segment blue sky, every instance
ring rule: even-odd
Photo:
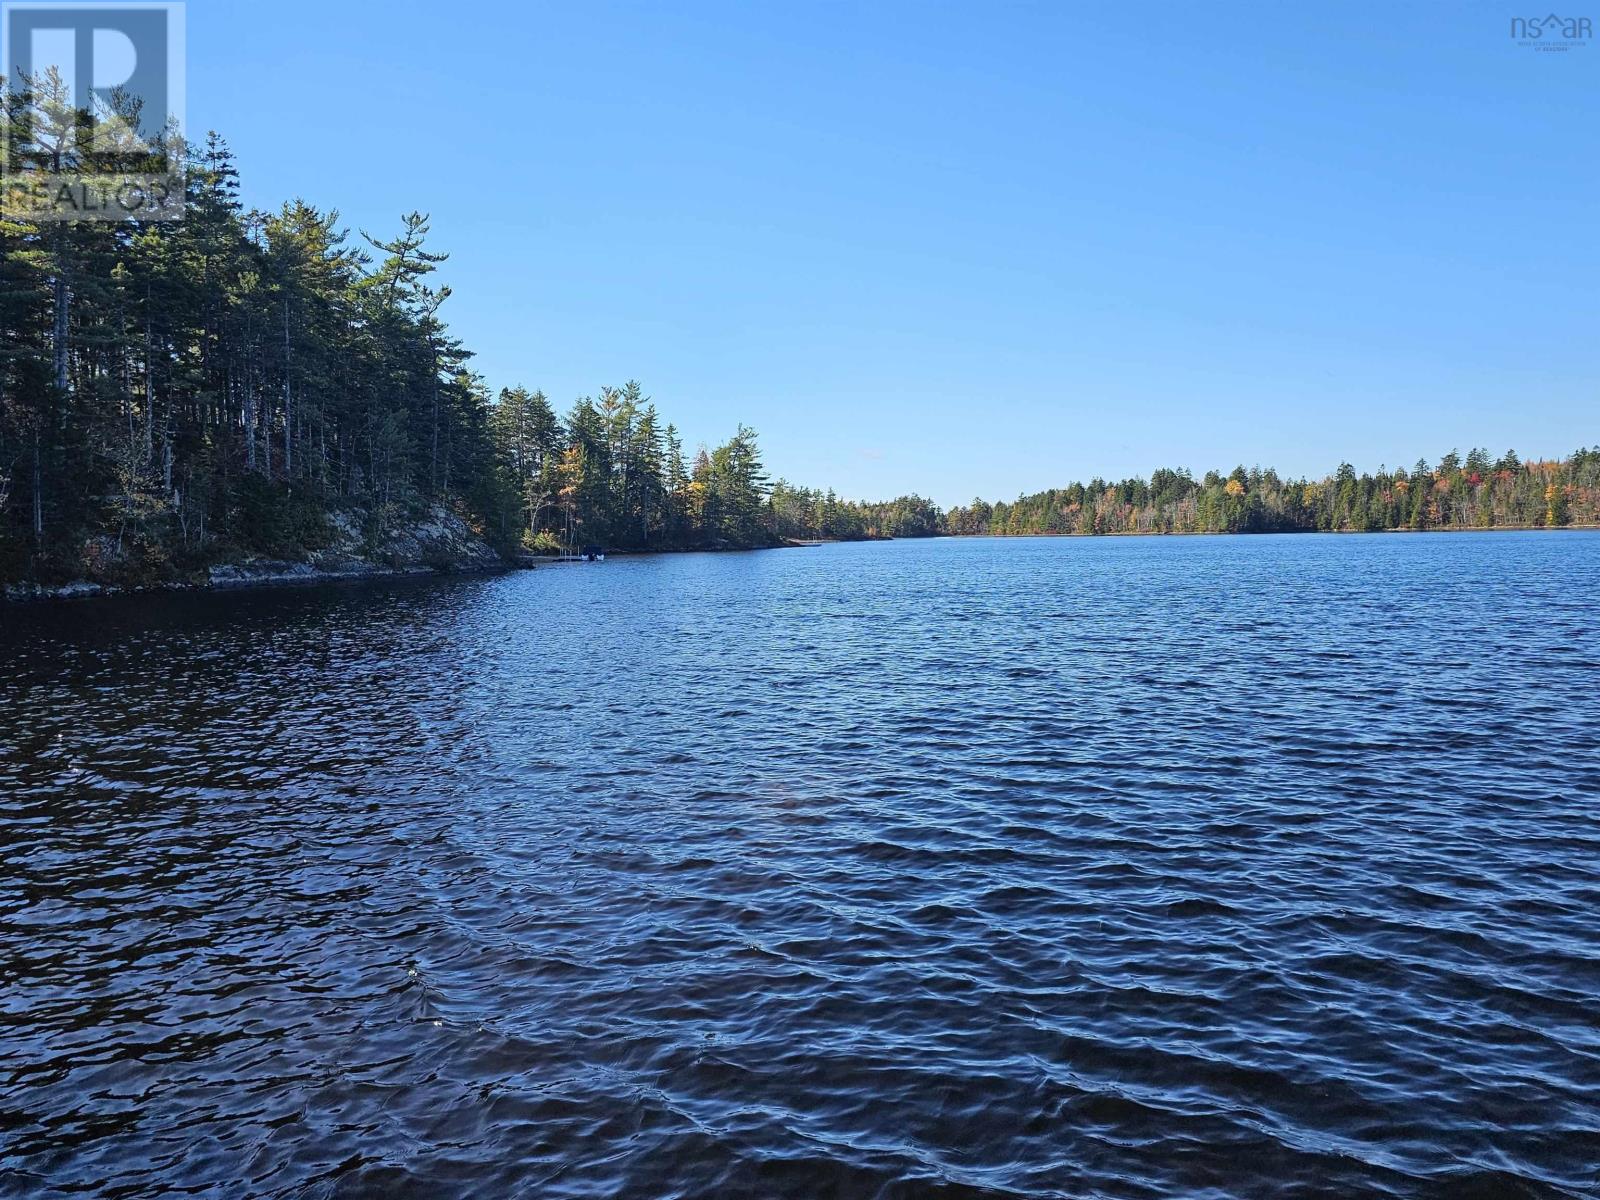
[[[1564,54],[1531,52],[1507,36],[1514,4],[773,4],[228,3],[190,0],[188,103],[190,130],[219,129],[239,153],[248,201],[267,206],[298,194],[382,235],[413,207],[430,213],[453,295],[445,311],[490,384],[541,386],[563,410],[575,396],[636,377],[692,443],[720,441],[741,420],[758,428],[773,473],[872,498],[916,490],[946,504],[1170,465],[1228,469],[1240,461],[1320,475],[1344,459],[1372,469],[1475,444],[1551,456],[1600,440],[1600,41]]]

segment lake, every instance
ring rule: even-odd
[[[438,582],[0,607],[0,1194],[11,1196],[1049,1197],[1581,1196],[1600,1185],[1600,534],[1528,534],[948,540],[638,558]]]

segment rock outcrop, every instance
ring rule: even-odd
[[[239,588],[499,570],[507,566],[500,556],[471,529],[461,517],[444,506],[434,505],[419,518],[398,523],[373,539],[364,531],[360,512],[338,511],[329,517],[333,537],[328,545],[299,561],[251,556],[212,565],[203,576],[169,580],[154,586],[172,588]],[[91,580],[78,580],[56,585],[18,583],[5,586],[0,596],[13,601],[79,598],[114,594],[130,589]]]
[[[394,526],[371,545],[363,534],[358,514],[340,511],[330,518],[334,533],[332,544],[301,563],[260,558],[212,566],[209,573],[210,587],[226,588],[493,570],[504,567],[502,559],[453,512],[441,506],[432,506],[422,518]]]

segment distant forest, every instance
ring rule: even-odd
[[[1237,467],[1226,477],[1214,471],[1197,480],[1185,469],[1155,471],[1149,479],[1094,480],[991,504],[980,499],[947,513],[943,527],[949,534],[1035,534],[1220,533],[1419,530],[1600,525],[1600,447],[1579,450],[1563,461],[1522,461],[1513,450],[1497,457],[1482,449],[1447,453],[1435,466],[1419,460],[1413,468],[1358,475],[1348,463],[1323,480],[1284,479],[1271,469]]]

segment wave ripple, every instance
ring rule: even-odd
[[[436,584],[120,601],[0,613],[0,1196],[1270,1197],[1563,1197],[1600,1195],[1600,627],[1600,536],[1489,533],[1484,536],[935,542],[645,559]]]

